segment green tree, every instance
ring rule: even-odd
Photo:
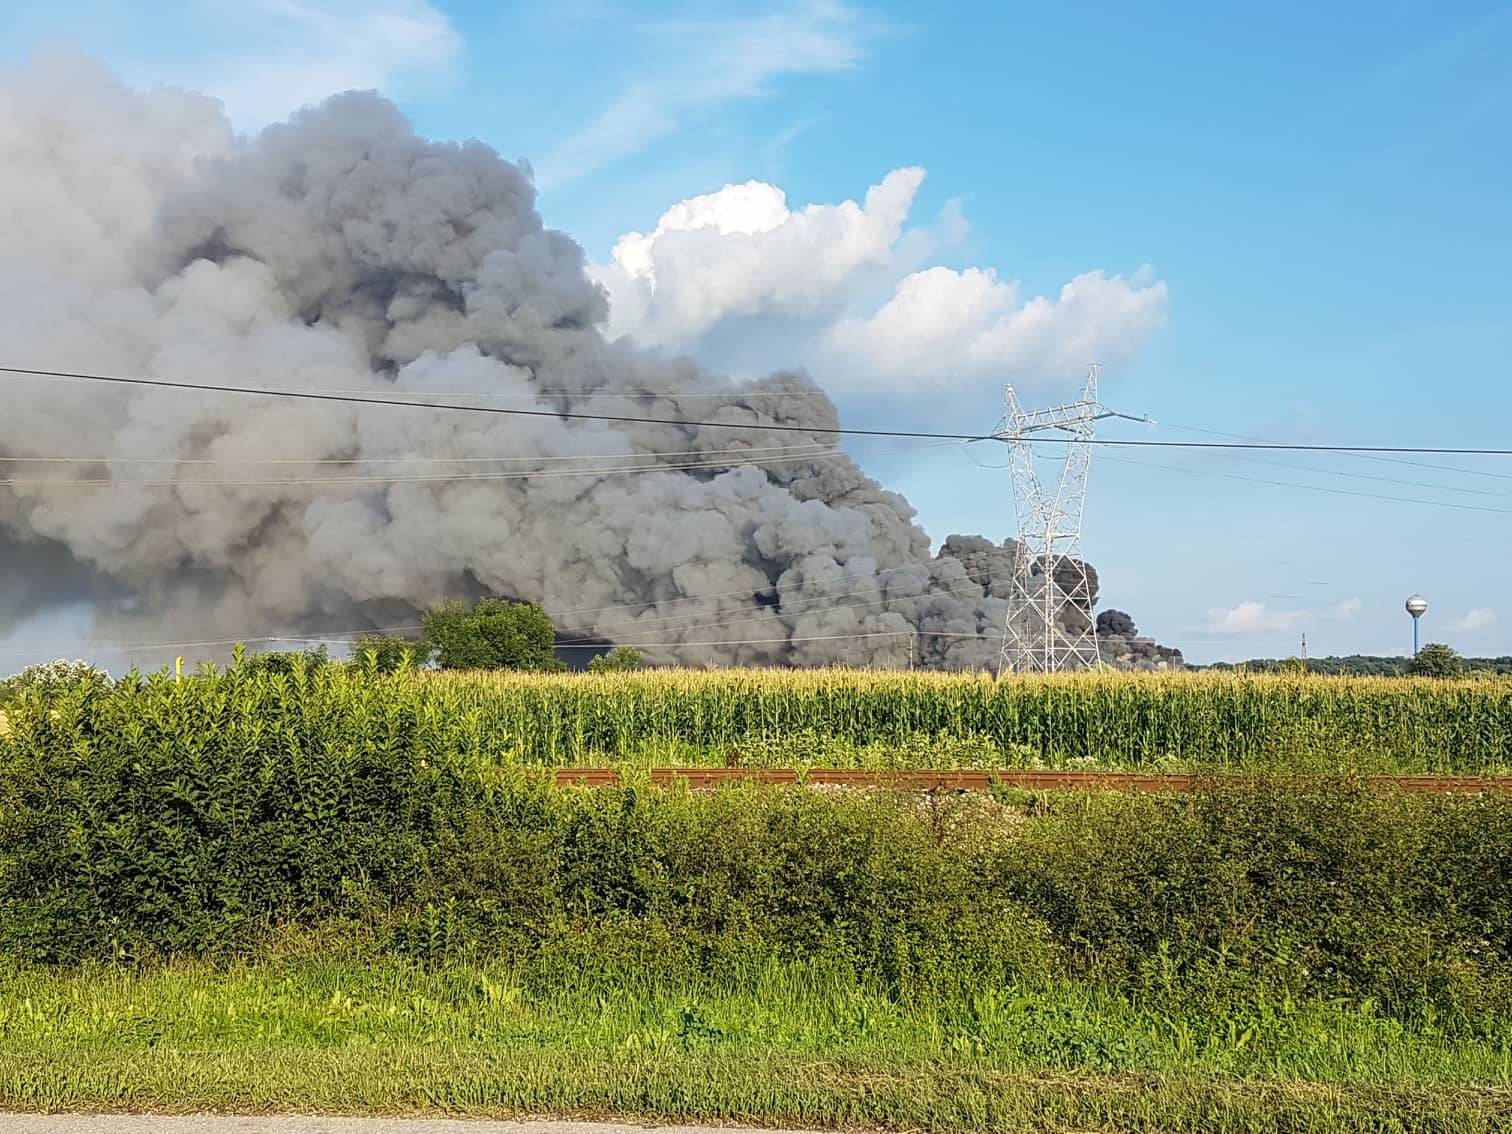
[[[443,669],[503,669],[549,671],[566,668],[555,654],[555,628],[546,612],[535,603],[514,603],[486,597],[470,608],[463,602],[452,599],[445,600],[424,615],[425,639],[434,652],[436,663]]]
[[[108,672],[81,660],[59,660],[32,665],[12,677],[0,681],[0,707],[17,699],[27,690],[41,690],[46,696],[77,685],[108,690],[114,682]]]
[[[399,669],[405,658],[409,658],[411,666],[422,667],[428,664],[434,649],[428,642],[377,633],[369,633],[358,637],[352,645],[352,659],[360,667],[366,667],[371,656],[378,672],[389,673]]]
[[[1416,676],[1453,677],[1460,675],[1463,669],[1462,660],[1455,650],[1443,643],[1430,643],[1423,646],[1409,666],[1409,673]]]
[[[596,656],[589,661],[587,668],[588,672],[597,673],[632,671],[640,668],[642,664],[642,655],[633,648],[620,646],[613,648],[605,654]]]

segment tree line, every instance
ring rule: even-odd
[[[1330,676],[1456,676],[1468,674],[1512,675],[1512,656],[1490,657],[1463,657],[1445,643],[1429,643],[1422,647],[1417,656],[1388,656],[1358,655],[1314,657],[1304,660],[1294,656],[1286,658],[1259,658],[1237,663],[1219,662],[1203,667],[1189,664],[1187,668],[1260,673],[1312,673]]]

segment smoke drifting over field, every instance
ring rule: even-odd
[[[133,92],[93,63],[49,58],[0,75],[0,267],[0,360],[9,365],[250,386],[275,386],[733,426],[639,424],[401,409],[40,380],[6,380],[0,430],[1,543],[0,632],[47,604],[93,600],[102,640],[172,642],[404,624],[440,596],[490,594],[543,601],[565,637],[639,643],[655,661],[899,664],[916,630],[920,664],[967,669],[995,662],[1014,547],[954,536],[934,557],[910,507],[836,450],[836,409],[805,375],[786,372],[740,386],[605,340],[606,298],[587,278],[582,249],[540,221],[529,174],[482,145],[419,140],[394,106],[371,94],[344,94],[252,139],[235,139],[215,102],[187,92]],[[1125,617],[1108,619],[1112,653],[1153,660]],[[88,459],[60,465],[16,460],[65,455]]]

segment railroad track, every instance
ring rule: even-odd
[[[1038,791],[1083,790],[1151,792],[1179,792],[1226,782],[1242,782],[1250,777],[1233,774],[1156,773],[989,770],[938,770],[876,771],[845,769],[768,769],[670,767],[649,769],[650,781],[664,786],[684,781],[690,788],[708,790],[723,784],[747,781],[771,785],[796,784],[886,788],[925,791],[984,791],[996,786]],[[1477,793],[1512,791],[1512,776],[1486,777],[1418,775],[1373,775],[1358,777],[1363,783],[1415,793]],[[621,772],[612,768],[562,768],[555,773],[558,786],[605,787],[621,783]],[[1299,775],[1290,778],[1304,782],[1311,777]]]

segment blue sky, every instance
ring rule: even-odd
[[[1512,6],[1492,4],[1262,5],[1242,13],[1212,4],[620,4],[582,0],[539,6],[448,0],[17,1],[0,14],[0,56],[13,60],[50,41],[99,55],[133,82],[186,84],[222,96],[235,123],[251,130],[337,88],[381,87],[431,136],[481,139],[535,166],[546,221],[573,234],[601,266],[626,232],[651,233],[672,204],[752,180],[781,187],[789,210],[859,201],[895,169],[927,170],[882,258],[836,278],[828,294],[804,292],[796,265],[767,255],[768,290],[702,324],[654,307],[665,345],[734,372],[807,365],[855,423],[979,430],[994,424],[1005,378],[1055,401],[1076,385],[1079,335],[1105,356],[1104,401],[1161,423],[1108,427],[1108,436],[1202,440],[1191,428],[1270,439],[1406,445],[1507,446],[1511,441],[1512,175]],[[1304,630],[1312,652],[1402,652],[1411,640],[1402,599],[1415,590],[1431,598],[1424,634],[1473,654],[1512,653],[1512,605],[1501,595],[1512,545],[1512,460],[1423,457],[1416,464],[1323,455],[1240,456],[1167,452],[1099,453],[1093,468],[1085,549],[1104,577],[1103,598],[1196,660],[1293,653]],[[1103,298],[1059,305],[1058,348],[983,335],[977,354],[955,349],[982,328],[950,323],[952,299],[929,310],[945,321],[902,370],[842,342],[879,334],[882,305],[914,278],[1023,304],[1098,270],[1117,282]],[[929,532],[1013,533],[1011,493],[999,452],[861,453],[869,468],[911,498]],[[815,256],[833,246],[832,213],[815,220]]]

